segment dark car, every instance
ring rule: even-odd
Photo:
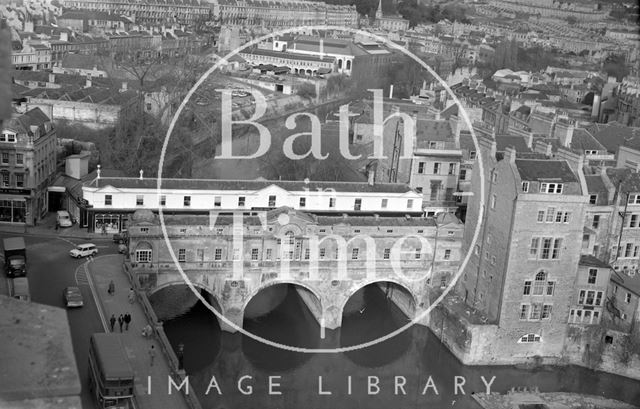
[[[128,240],[128,233],[125,231],[121,232],[123,233],[117,233],[113,235],[113,242],[115,243],[119,243],[121,242],[126,243]]]
[[[83,307],[83,297],[79,288],[77,287],[71,286],[65,288],[63,292],[63,296],[66,308],[77,307]]]

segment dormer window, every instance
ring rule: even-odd
[[[16,141],[16,134],[11,132],[5,131],[0,134],[0,142],[8,142],[15,143]]]
[[[527,181],[523,182],[522,183],[522,191],[524,192],[528,192],[529,190],[529,182],[525,182]]]
[[[540,193],[557,194],[561,194],[563,190],[563,184],[561,183],[541,183],[540,188]]]
[[[628,204],[640,204],[640,194],[631,194],[629,195]]]

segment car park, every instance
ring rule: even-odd
[[[85,243],[79,245],[75,248],[70,251],[70,256],[76,258],[86,257],[96,255],[98,252],[96,245],[91,243]]]
[[[63,297],[66,308],[77,307],[83,307],[83,297],[79,288],[74,286],[68,286],[63,291]]]

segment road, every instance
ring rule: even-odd
[[[78,286],[81,290],[84,300],[84,306],[80,308],[67,310],[74,350],[82,386],[81,400],[84,409],[94,409],[93,399],[88,391],[88,350],[90,335],[96,332],[103,332],[99,314],[88,283],[83,266],[85,259],[76,260],[71,258],[68,253],[76,245],[87,241],[84,239],[55,238],[24,235],[27,248],[27,257],[28,275],[32,301],[39,303],[57,307],[64,308],[62,293],[64,288],[68,286]],[[97,239],[92,242],[98,246],[100,255],[117,253],[116,245],[109,239]],[[18,234],[0,232],[0,238],[13,237]]]

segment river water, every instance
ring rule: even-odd
[[[357,408],[378,409],[401,408],[477,408],[469,394],[485,391],[485,383],[491,383],[491,391],[505,392],[514,387],[537,387],[542,391],[561,391],[597,394],[635,404],[640,404],[640,382],[579,367],[546,367],[534,369],[521,369],[513,367],[464,367],[428,328],[415,326],[399,335],[373,347],[345,353],[329,354],[310,354],[296,353],[267,346],[241,334],[228,334],[221,331],[215,316],[199,303],[186,314],[164,323],[167,335],[174,347],[181,343],[185,345],[184,363],[194,391],[205,409],[249,409],[254,408],[283,409],[344,409]],[[357,345],[388,333],[406,323],[407,317],[375,286],[364,287],[348,304],[341,329],[329,332],[321,340],[319,326],[292,286],[286,286],[287,291],[280,304],[267,314],[244,320],[244,328],[252,333],[273,341],[292,346],[310,348]],[[254,298],[259,303],[261,297],[270,297],[267,292]],[[273,385],[269,393],[269,376]],[[455,382],[462,385],[456,392]]]

